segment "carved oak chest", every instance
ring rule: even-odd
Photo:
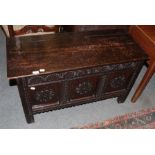
[[[8,76],[9,80],[16,79],[21,99],[27,122],[29,123],[34,122],[34,114],[82,104],[110,98],[117,97],[117,101],[120,103],[124,102],[136,79],[144,62],[147,58],[146,54],[141,50],[128,34],[128,33],[122,30],[109,30],[109,31],[75,32],[71,32],[38,36],[31,36],[9,39],[7,41],[7,66]]]

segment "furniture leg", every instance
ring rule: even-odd
[[[29,115],[25,113],[25,116],[27,123],[33,123],[34,121],[34,116],[33,115]]]
[[[125,94],[120,96],[117,98],[118,105],[119,104],[124,103],[128,95],[129,94]]]
[[[17,83],[19,91],[19,93],[21,97],[22,104],[25,116],[27,123],[33,123],[34,122],[34,118],[32,110],[32,108],[28,102],[27,99],[28,97],[24,95],[24,91],[25,85],[24,80],[20,78],[21,79],[17,79]]]
[[[133,96],[131,100],[133,103],[137,101],[138,98],[141,94],[144,89],[151,78],[154,72],[155,68],[155,62],[152,63],[151,62],[147,70],[147,71],[144,76],[136,91]]]

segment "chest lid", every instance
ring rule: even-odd
[[[52,73],[91,67],[104,65],[124,63],[132,61],[144,60],[147,59],[147,55],[144,52],[133,40],[128,33],[122,30],[110,30],[108,31],[99,31],[77,32],[68,32],[53,34],[44,35],[36,36],[32,36],[20,37],[7,40],[7,71],[9,79],[15,79],[21,77],[30,76],[35,73],[38,73],[38,71],[42,74]]]

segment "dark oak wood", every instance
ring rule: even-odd
[[[128,25],[62,25],[61,28],[62,31],[69,32],[73,32],[88,31],[103,30],[111,30],[120,29],[128,31],[129,27]]]
[[[34,122],[34,118],[33,114],[32,107],[31,103],[29,101],[29,97],[27,93],[26,92],[26,83],[20,78],[18,79],[17,80],[18,88],[22,103],[23,108],[25,115],[25,116],[27,123],[31,123]]]
[[[63,33],[48,35],[32,36],[8,39],[7,43],[8,57],[8,78],[11,79],[32,75],[32,72],[41,69],[46,69],[46,73],[60,72],[66,70],[74,70],[80,68],[84,68],[96,66],[112,64],[119,63],[124,63],[124,62],[140,60],[145,57],[145,54],[141,52],[141,49],[135,44],[130,36],[126,32],[122,31],[115,30],[113,31],[95,31],[93,32]]]
[[[105,31],[73,32],[61,33],[49,35],[13,38],[7,40],[7,56],[8,78],[17,80],[19,90],[26,118],[28,123],[34,122],[33,114],[44,112],[51,110],[59,109],[91,102],[99,101],[100,100],[114,97],[118,97],[118,102],[123,103],[130,91],[144,62],[147,58],[147,56],[132,39],[126,31],[122,30],[107,30]],[[34,75],[34,71],[38,71],[38,75]],[[44,69],[44,72],[39,72],[40,69]]]

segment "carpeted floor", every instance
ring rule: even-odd
[[[26,124],[25,118],[22,107],[17,88],[16,86],[10,87],[7,79],[6,66],[6,56],[5,37],[1,30],[0,33],[0,128],[56,128],[54,129],[61,128],[71,128],[77,126],[83,126],[91,123],[100,122],[105,120],[110,119],[116,116],[123,115],[128,113],[140,111],[140,110],[155,107],[155,99],[154,95],[155,85],[155,74],[152,78],[150,82],[145,90],[142,95],[136,103],[137,104],[131,104],[130,100],[134,92],[134,90],[144,74],[146,70],[146,67],[143,68],[133,88],[124,104],[117,104],[116,99],[110,99],[94,103],[87,104],[80,106],[69,108],[64,109],[41,114],[35,115],[35,123],[31,124]]]
[[[149,108],[151,109],[146,109],[136,112],[125,114],[126,115],[117,116],[113,118],[100,122],[93,123],[83,126],[79,127],[75,127],[72,129],[155,129],[155,108]]]

